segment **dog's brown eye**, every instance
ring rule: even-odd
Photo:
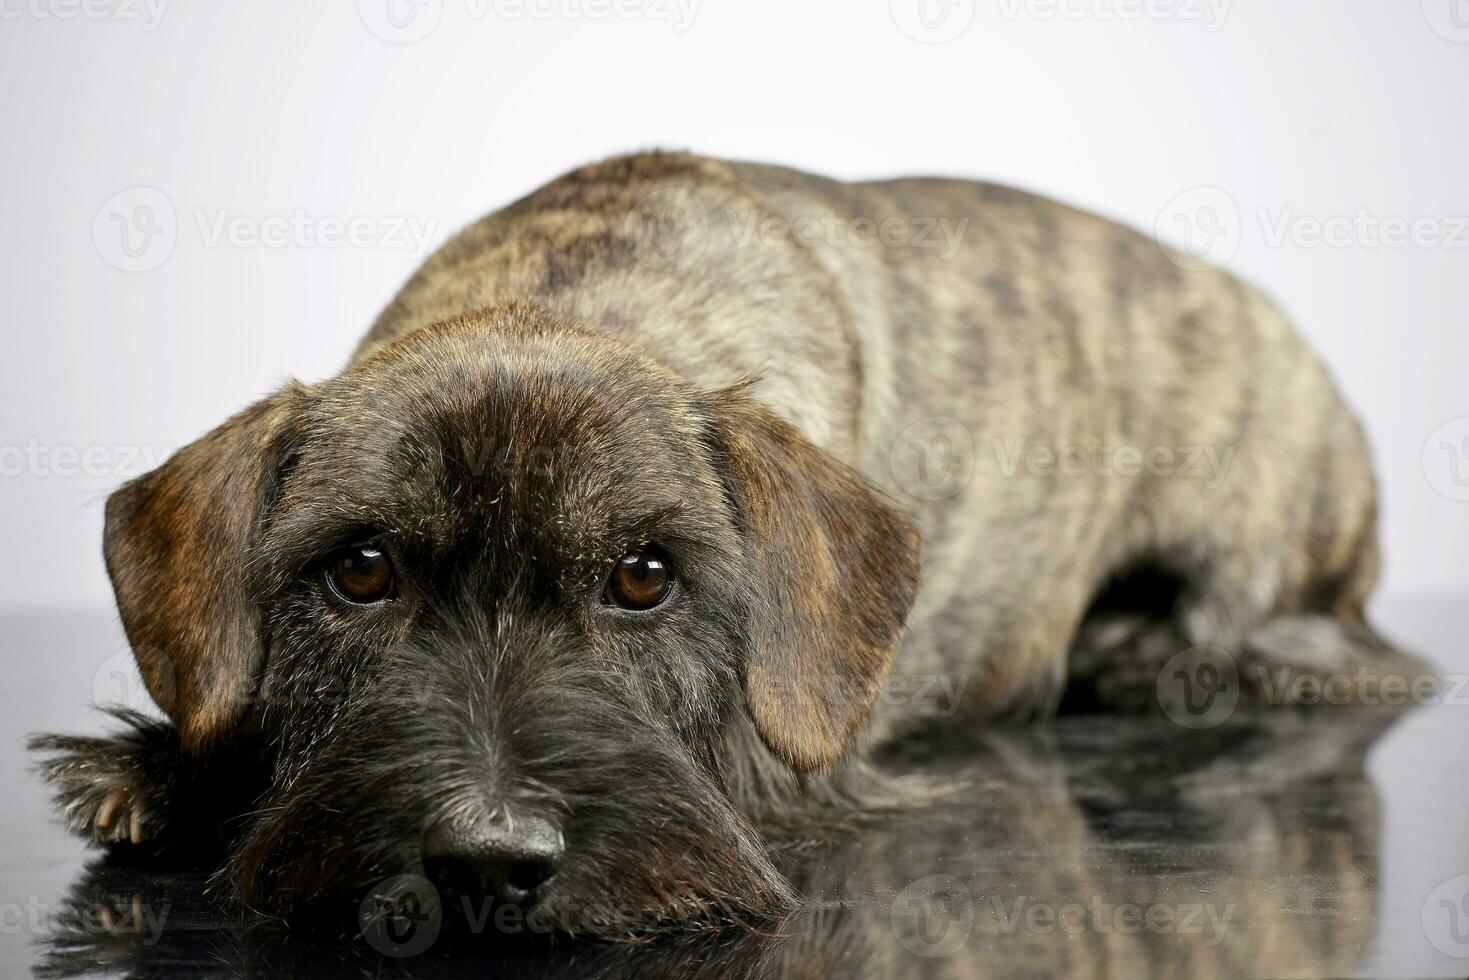
[[[605,592],[605,601],[629,610],[646,610],[658,605],[666,599],[672,587],[673,577],[669,564],[660,554],[646,550],[636,550],[623,556],[614,567]]]
[[[342,598],[352,603],[367,604],[378,602],[388,597],[393,587],[392,567],[386,555],[375,546],[361,545],[343,549],[332,556],[326,567],[326,577],[332,589]]]

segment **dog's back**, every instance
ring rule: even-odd
[[[855,468],[911,514],[925,539],[922,586],[895,671],[910,678],[956,677],[941,708],[1028,714],[1054,709],[1066,679],[1068,655],[1094,602],[1122,577],[1154,571],[1175,589],[1140,635],[1131,617],[1126,656],[1172,654],[1207,643],[1240,652],[1257,630],[1278,617],[1318,614],[1357,625],[1378,570],[1375,485],[1362,432],[1316,357],[1268,299],[1227,273],[1205,269],[1128,228],[1031,194],[990,184],[940,178],[843,183],[776,167],[728,163],[681,154],[645,154],[581,168],[464,230],[429,261],[380,317],[359,352],[468,310],[527,299],[615,334],[702,386],[752,381],[751,391],[821,448]],[[878,711],[878,732],[929,706],[904,701]],[[1353,641],[1337,668],[1386,649]],[[1110,658],[1094,644],[1072,652],[1091,669]]]

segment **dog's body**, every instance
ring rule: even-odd
[[[236,828],[228,869],[243,900],[286,912],[428,862],[422,827],[451,819],[459,842],[510,816],[559,839],[555,877],[531,895],[575,931],[619,934],[655,923],[770,910],[790,899],[754,832],[760,821],[845,792],[868,747],[944,715],[949,725],[1054,712],[1071,675],[1105,706],[1150,699],[1163,661],[1210,645],[1244,662],[1324,674],[1413,667],[1365,629],[1362,608],[1377,574],[1374,485],[1363,435],[1318,362],[1277,311],[1255,291],[1106,221],[1008,188],[943,179],[844,184],[770,167],[653,153],[581,169],[462,232],[430,260],[384,312],[341,377],[276,393],[112,498],[108,514],[108,564],[145,680],[178,729],[143,728],[115,742],[48,742],[72,752],[51,766],[73,825],[103,841],[126,835],[117,813],[131,806],[140,836],[166,836],[179,821],[164,790],[144,783],[137,756],[171,755],[194,773],[216,752],[260,747],[262,814]],[[386,542],[398,578],[391,600],[360,611],[322,600],[313,556],[360,538]],[[665,606],[632,615],[588,603],[622,551],[656,546],[679,575]],[[1177,587],[1149,608],[1110,608],[1120,586],[1146,572]]]

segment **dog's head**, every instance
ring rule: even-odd
[[[790,897],[730,785],[749,751],[803,776],[836,766],[875,702],[918,581],[918,544],[911,526],[856,477],[740,390],[702,391],[625,345],[527,307],[507,307],[418,332],[315,387],[289,386],[246,410],[110,498],[105,552],[123,619],[149,689],[195,751],[247,732],[273,746],[274,779],[229,864],[243,900],[286,915],[397,873],[423,871],[456,892],[538,905],[569,930],[619,933],[657,923],[774,911]]]

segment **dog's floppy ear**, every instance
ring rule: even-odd
[[[293,384],[235,415],[211,433],[177,451],[163,466],[126,484],[110,496],[106,508],[104,552],[119,611],[142,676],[152,697],[176,724],[186,747],[197,750],[225,734],[241,719],[254,694],[264,656],[255,609],[248,590],[248,557],[284,457],[293,409],[302,389]]]
[[[717,394],[710,414],[714,421],[714,440],[746,543],[749,642],[743,670],[747,708],[765,745],[795,770],[806,774],[834,764],[868,718],[889,668],[920,578],[920,541],[910,522],[875,493],[862,477],[804,439],[794,428],[737,390]]]

